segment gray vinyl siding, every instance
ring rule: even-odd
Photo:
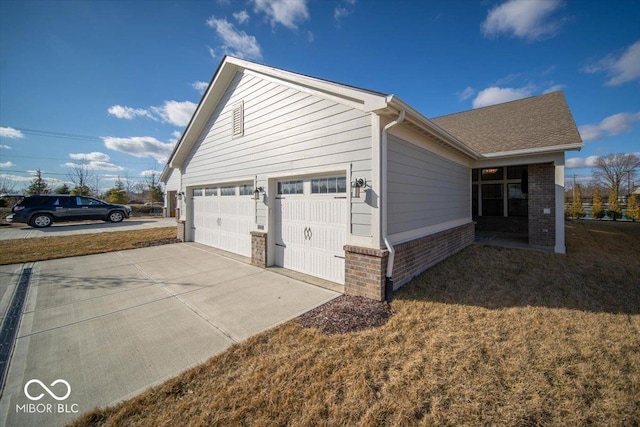
[[[388,153],[388,233],[393,234],[435,225],[458,219],[470,217],[470,189],[469,168],[439,156],[389,134]]]
[[[238,73],[230,84],[189,156],[184,169],[183,185],[188,186],[257,176],[257,185],[267,188],[267,176],[296,173],[307,174],[308,169],[341,166],[350,163],[354,174],[371,179],[371,122],[370,115],[356,109],[249,74]],[[364,205],[364,200],[355,200],[352,207],[352,233],[362,235],[371,235],[371,207]],[[232,109],[240,101],[244,102],[244,136],[232,137]],[[266,205],[258,202],[257,221],[259,225],[266,225]]]

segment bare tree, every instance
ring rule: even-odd
[[[11,194],[15,192],[16,190],[16,186],[15,182],[5,175],[1,176],[0,177],[0,194]]]
[[[70,166],[72,170],[68,175],[69,180],[74,184],[74,187],[71,194],[84,195],[89,195],[91,191],[90,186],[90,182],[92,178],[93,174],[91,170],[88,166],[86,161],[82,160],[81,163]]]
[[[594,177],[596,180],[609,188],[615,189],[616,193],[620,194],[621,187],[625,184],[633,181],[640,165],[640,157],[632,153],[622,153],[620,154],[610,154],[598,158],[595,163],[594,172]],[[631,188],[626,190],[630,192]]]

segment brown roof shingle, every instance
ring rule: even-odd
[[[504,103],[430,119],[437,125],[479,153],[485,154],[528,149],[532,149],[583,143],[562,91],[558,91],[547,94]]]

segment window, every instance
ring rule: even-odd
[[[234,186],[226,186],[220,188],[220,195],[223,196],[235,196],[236,194],[236,187]]]
[[[524,166],[518,166],[508,167],[507,170],[507,179],[511,180],[512,179],[521,179],[527,175],[527,167],[526,165]]]
[[[239,192],[241,196],[244,195],[253,195],[254,191],[254,185],[252,184],[244,184],[239,186]]]
[[[278,182],[277,189],[278,194],[303,194],[303,180],[293,180],[291,181],[282,181]]]
[[[501,167],[499,168],[490,168],[482,169],[481,172],[481,180],[483,181],[498,180],[502,180],[503,178],[503,168]]]
[[[233,107],[233,114],[232,112],[233,118],[232,120],[233,124],[233,128],[232,132],[234,137],[242,136],[244,132],[244,119],[243,102],[240,102]]]
[[[78,197],[79,201],[78,205],[87,206],[99,206],[104,204],[100,201],[95,199],[84,197]]]
[[[503,216],[503,184],[482,184],[482,216]]]
[[[336,193],[346,193],[346,177],[329,177],[325,178],[312,179],[311,184],[312,194]]]
[[[204,192],[205,191],[201,188],[197,188],[193,190],[193,195],[194,197],[203,196]]]
[[[478,185],[473,183],[472,188],[472,216],[477,216],[478,214]]]
[[[478,169],[473,169],[472,172],[472,181],[478,181]]]
[[[521,183],[512,183],[508,185],[508,216],[519,216],[526,217],[528,214],[528,202],[527,195],[522,192]]]
[[[209,187],[204,189],[204,195],[207,196],[217,196],[217,187]]]

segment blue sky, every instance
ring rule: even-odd
[[[640,2],[633,0],[591,1],[536,0],[482,1],[463,0],[421,1],[307,0],[116,1],[2,0],[0,5],[0,180],[14,182],[16,190],[26,187],[38,168],[53,187],[66,180],[73,164],[85,163],[106,189],[112,186],[117,175],[140,181],[148,170],[161,171],[165,161],[225,53],[284,69],[396,95],[427,116],[432,117],[562,89],[586,144],[581,152],[567,152],[566,176],[588,181],[595,157],[612,153],[640,153]]]

